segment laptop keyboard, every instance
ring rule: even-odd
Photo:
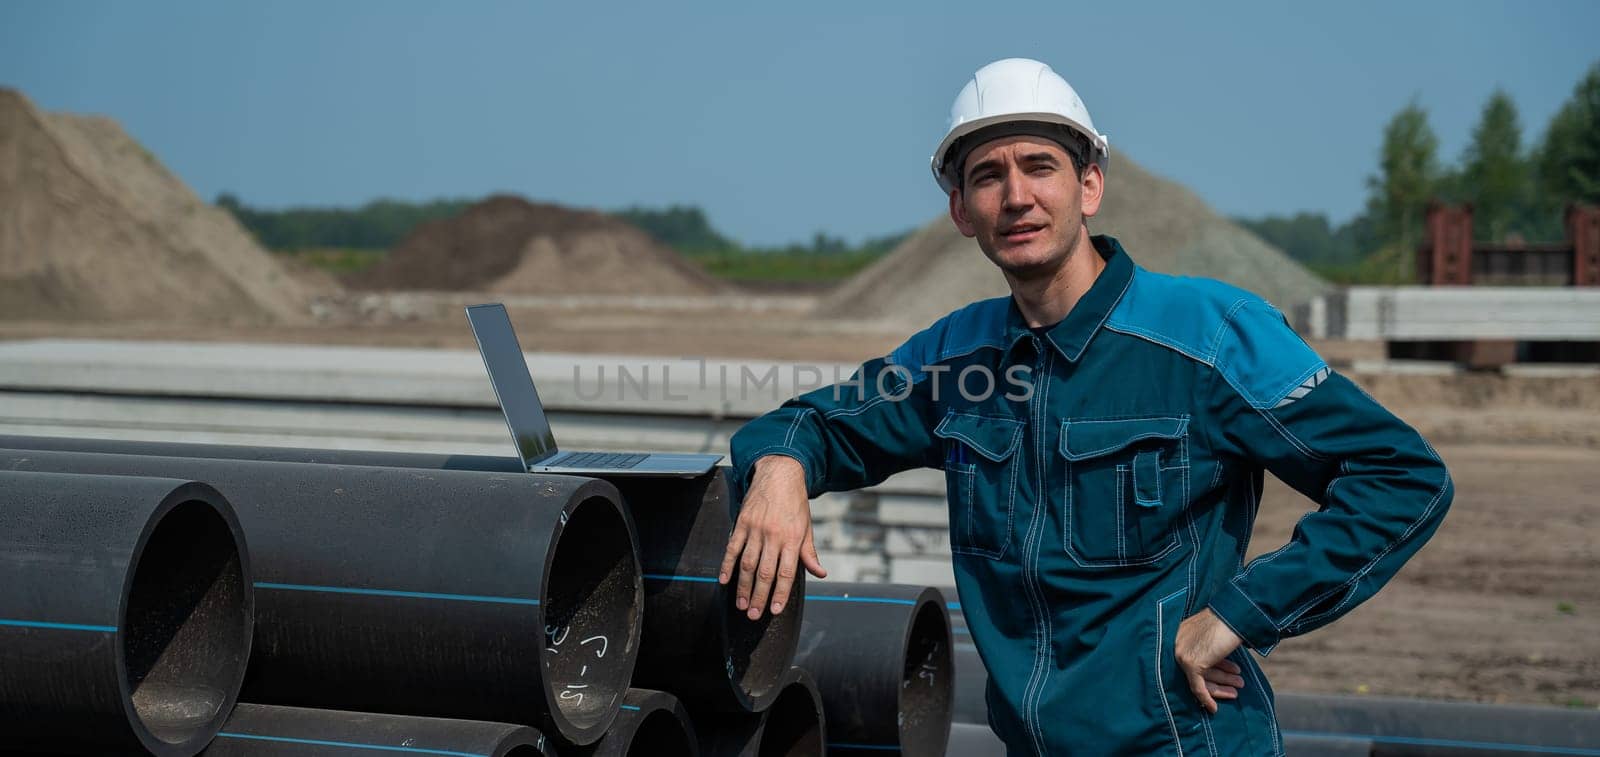
[[[578,452],[566,455],[553,465],[560,467],[606,469],[627,469],[636,466],[647,458],[648,454],[630,453]]]

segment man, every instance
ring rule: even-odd
[[[956,98],[950,130],[932,160],[954,222],[1005,275],[1012,296],[978,302],[947,315],[884,358],[864,363],[854,382],[807,393],[745,426],[733,439],[734,486],[744,494],[720,580],[737,577],[737,605],[752,618],[783,611],[799,563],[825,577],[812,542],[808,496],[871,485],[900,470],[926,466],[945,470],[955,577],[970,633],[989,671],[989,722],[1013,754],[1282,755],[1268,682],[1244,646],[1265,656],[1282,639],[1328,624],[1376,592],[1436,529],[1454,493],[1443,463],[1419,435],[1321,360],[1263,299],[1217,281],[1154,274],[1136,266],[1114,238],[1090,235],[1084,223],[1100,209],[1108,148],[1073,89],[1041,62],[1008,58],[981,68]],[[1321,505],[1299,522],[1288,545],[1243,564],[1266,469]]]

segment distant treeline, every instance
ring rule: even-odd
[[[1600,65],[1591,66],[1534,145],[1524,146],[1516,104],[1506,92],[1497,90],[1488,98],[1467,147],[1454,165],[1440,163],[1437,140],[1425,111],[1414,99],[1386,124],[1377,173],[1368,178],[1369,194],[1365,210],[1343,225],[1333,226],[1324,214],[1313,213],[1235,220],[1325,276],[1344,283],[1403,283],[1413,278],[1415,248],[1422,241],[1426,206],[1435,199],[1450,203],[1472,203],[1476,238],[1497,241],[1516,236],[1530,241],[1559,240],[1563,237],[1562,212],[1571,203],[1600,204]]]
[[[215,204],[232,212],[242,225],[264,246],[275,251],[292,251],[322,249],[386,250],[393,247],[416,226],[426,221],[458,215],[476,201],[469,199],[447,199],[416,203],[385,199],[370,202],[358,208],[293,208],[281,210],[266,210],[245,206],[234,194],[222,193],[216,199]]]

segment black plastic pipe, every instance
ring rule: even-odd
[[[129,475],[182,476],[210,481],[231,498],[251,547],[256,576],[256,633],[253,657],[241,699],[255,703],[498,721],[530,725],[578,744],[595,742],[614,719],[638,652],[642,592],[634,527],[611,484],[587,478],[42,451],[0,450],[0,468]]]
[[[694,479],[611,477],[637,524],[646,592],[636,686],[671,691],[692,710],[751,712],[764,710],[778,693],[778,680],[793,663],[804,609],[805,575],[798,575],[789,605],[777,617],[765,612],[759,621],[751,621],[734,606],[734,592],[715,582],[732,524],[725,468]],[[521,474],[521,462],[513,457],[309,449],[0,435],[0,448],[90,452],[143,455],[511,473]]]
[[[955,677],[952,718],[954,722],[987,726],[988,720],[985,694],[988,678],[986,669],[974,645],[962,642],[956,642],[953,649]]]
[[[647,539],[642,548],[646,582],[646,626],[636,685],[670,691],[696,711],[759,712],[769,707],[782,689],[784,677],[792,665],[806,608],[804,572],[796,577],[786,609],[776,616],[767,611],[755,622],[734,606],[734,581],[725,587],[716,581],[732,528],[725,469],[717,468],[712,474],[694,479],[615,480]]]
[[[1295,734],[1290,733],[1281,736],[1285,753],[1288,757],[1372,757],[1374,753],[1374,745],[1370,740],[1359,737],[1347,737]]]
[[[782,676],[780,689],[771,706],[759,713],[709,713],[698,716],[696,727],[700,737],[701,751],[707,757],[822,757],[826,751],[827,737],[824,711],[820,695],[809,673],[799,667],[792,667]]]
[[[1489,756],[1504,755],[1534,756],[1600,753],[1600,711],[1521,705],[1494,705],[1368,696],[1319,695],[1284,693],[1276,696],[1276,710],[1281,729],[1287,734],[1370,740],[1375,757],[1399,757],[1455,755]]]
[[[622,707],[615,722],[600,740],[591,745],[563,747],[561,751],[564,757],[699,757],[698,739],[690,716],[679,699],[666,692],[633,688],[624,695]]]
[[[950,729],[955,674],[949,620],[944,597],[936,588],[904,585],[823,581],[810,583],[796,664],[813,675],[825,706],[830,755],[864,755],[895,751],[908,757],[943,757]]]
[[[203,755],[209,757],[335,757],[345,755],[409,755],[445,757],[555,757],[556,753],[543,734],[531,727],[505,723],[248,704],[240,704]]]
[[[199,752],[218,730],[237,698],[250,652],[253,612],[250,558],[241,526],[227,500],[207,484],[181,480],[0,471],[0,749],[75,754],[153,754],[162,757],[190,757]]]

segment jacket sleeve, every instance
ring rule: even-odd
[[[873,485],[900,471],[939,463],[928,417],[931,405],[930,379],[915,373],[892,355],[865,362],[848,380],[803,394],[743,426],[731,439],[733,500],[735,511],[749,485],[755,462],[765,455],[784,455],[799,461],[805,470],[808,496],[815,497],[826,491],[842,491]]]
[[[1447,469],[1431,446],[1415,431],[1346,378],[1334,372],[1289,327],[1280,313],[1264,302],[1250,300],[1236,304],[1217,339],[1209,386],[1202,390],[1209,407],[1208,437],[1222,464],[1262,467],[1320,505],[1298,522],[1287,545],[1252,561],[1211,596],[1209,607],[1256,651],[1266,655],[1280,640],[1329,624],[1378,591],[1436,531],[1454,495]]]

